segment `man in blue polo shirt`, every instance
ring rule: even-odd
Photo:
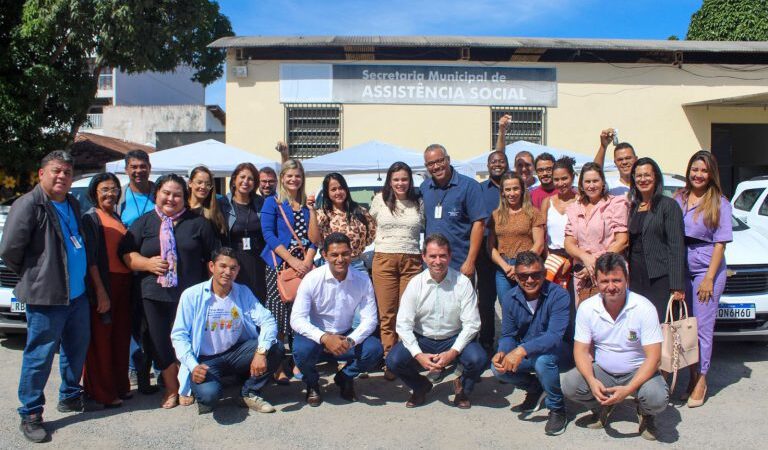
[[[488,230],[485,229],[482,245],[478,253],[476,268],[477,274],[478,305],[481,322],[481,327],[478,338],[479,342],[488,353],[492,353],[495,335],[495,303],[497,295],[495,281],[496,268],[491,260],[487,247],[487,240]],[[500,199],[500,181],[503,174],[509,170],[508,159],[504,151],[493,151],[488,155],[487,164],[489,178],[480,184],[482,196],[488,217],[489,219],[493,211],[499,207]]]
[[[479,183],[473,179],[457,173],[450,163],[450,158],[446,149],[441,144],[432,144],[426,148],[424,154],[425,164],[431,176],[421,184],[426,220],[426,235],[440,233],[448,239],[452,249],[451,267],[473,280],[478,253],[481,247],[486,218],[488,217]]]

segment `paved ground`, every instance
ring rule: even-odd
[[[302,386],[296,381],[288,387],[271,386],[265,390],[265,396],[276,405],[278,412],[270,415],[253,413],[235,406],[233,401],[226,401],[212,415],[198,416],[196,406],[165,411],[158,408],[160,397],[138,395],[121,409],[64,415],[55,410],[59,380],[58,371],[54,370],[45,393],[50,403],[44,417],[53,435],[52,442],[44,445],[60,448],[255,448],[505,448],[527,446],[534,448],[613,448],[617,445],[647,448],[661,445],[645,441],[636,434],[637,426],[632,405],[626,401],[614,414],[609,430],[588,430],[578,422],[586,413],[569,404],[572,420],[563,436],[545,437],[543,430],[546,412],[542,411],[523,421],[509,408],[522,400],[523,394],[497,382],[487,371],[472,397],[473,409],[464,412],[448,405],[452,396],[450,376],[431,392],[427,406],[408,410],[404,406],[408,393],[399,382],[386,382],[379,373],[357,383],[357,391],[362,400],[355,404],[345,404],[332,384],[328,388],[324,404],[317,408],[308,408],[303,401]],[[765,448],[765,441],[768,368],[768,345],[746,343],[717,343],[708,401],[703,408],[669,407],[658,419],[661,441],[677,448]],[[19,337],[0,338],[0,377],[3,381],[0,391],[0,448],[29,447],[18,429],[16,392],[23,342]],[[683,387],[687,382],[686,375],[678,382]]]

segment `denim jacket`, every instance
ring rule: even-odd
[[[214,297],[211,279],[185,289],[181,296],[171,335],[171,340],[177,357],[181,364],[178,377],[180,384],[179,394],[184,395],[189,395],[191,388],[191,373],[197,365],[208,311]],[[261,305],[248,287],[234,282],[228,297],[234,302],[243,321],[243,330],[239,341],[258,339],[259,347],[269,348],[276,342],[277,330],[277,324],[275,319],[269,311]]]

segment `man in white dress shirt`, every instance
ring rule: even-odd
[[[307,386],[306,400],[310,406],[319,406],[322,402],[316,365],[321,360],[346,361],[346,366],[335,374],[334,382],[340,389],[342,398],[349,401],[356,400],[353,381],[360,373],[372,370],[381,362],[383,350],[380,338],[371,335],[377,327],[377,311],[373,288],[368,275],[351,268],[351,246],[349,238],[341,233],[332,233],[324,240],[323,255],[327,264],[307,274],[301,282],[292,308],[291,325],[294,333],[293,356]],[[352,329],[354,314],[359,305],[360,311],[360,325]]]
[[[387,367],[403,381],[413,392],[406,404],[409,408],[423,405],[432,386],[428,378],[418,373],[423,369],[433,373],[439,373],[456,360],[463,366],[462,375],[454,381],[454,405],[462,409],[472,407],[468,397],[483,371],[488,367],[488,357],[481,345],[474,340],[480,328],[476,294],[469,279],[458,271],[449,267],[451,252],[449,241],[440,234],[431,234],[425,241],[422,257],[428,268],[410,281],[403,294],[398,312],[396,330],[401,339],[389,352],[386,362]]]

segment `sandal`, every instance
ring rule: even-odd
[[[179,394],[173,393],[169,395],[168,394],[164,395],[163,400],[161,407],[164,409],[170,409],[174,408],[179,405]]]
[[[190,396],[180,395],[179,398],[179,405],[182,406],[189,406],[195,403],[195,397],[191,395]]]

